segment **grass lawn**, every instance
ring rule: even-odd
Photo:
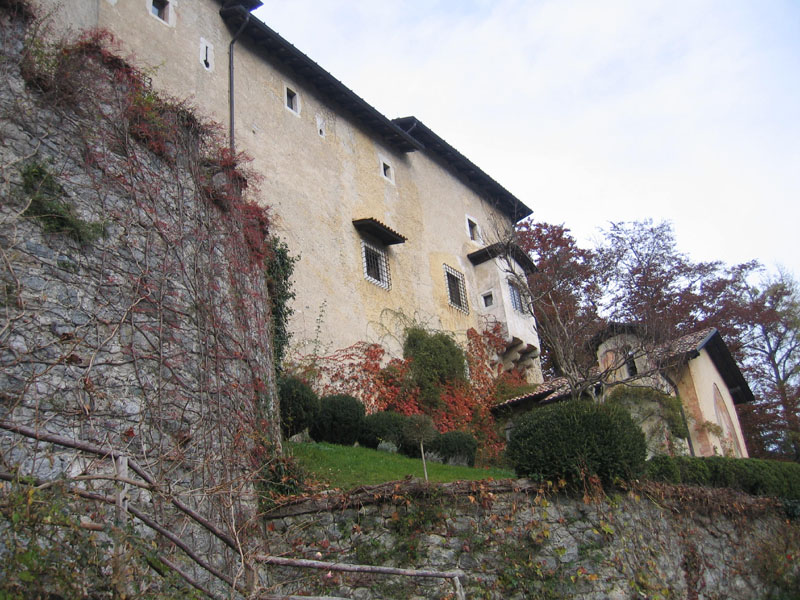
[[[348,447],[324,443],[289,443],[287,445],[290,454],[294,457],[300,466],[319,482],[323,482],[332,488],[347,490],[364,485],[374,485],[390,481],[402,479],[409,475],[420,478],[424,477],[422,461],[397,454],[360,447]],[[486,469],[452,466],[427,461],[429,480],[433,482],[449,482],[459,480],[502,479],[515,477],[513,471],[498,468]]]

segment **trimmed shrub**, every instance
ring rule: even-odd
[[[625,409],[615,404],[599,404],[581,401],[568,401],[535,409],[522,418],[512,432],[506,453],[518,476],[527,477],[539,481],[564,479],[569,484],[580,483],[585,476],[596,475],[606,485],[618,478],[628,479],[637,476],[643,469],[645,461],[645,437]]]
[[[430,450],[440,456],[445,463],[464,464],[468,466],[474,466],[478,442],[471,434],[461,431],[451,431],[438,436],[429,444]]]
[[[647,462],[647,477],[652,480],[678,484],[686,484],[737,489],[755,495],[768,495],[793,501],[800,500],[800,463],[769,460],[716,457],[676,457],[658,456]]]
[[[362,428],[365,416],[365,410],[363,404],[357,399],[352,396],[343,394],[327,396],[321,399],[320,410],[316,419],[309,429],[309,433],[313,440],[318,442],[323,441],[346,446],[353,445],[357,440]]]
[[[291,377],[280,377],[277,382],[281,417],[281,430],[284,437],[290,437],[304,430],[315,422],[320,408],[319,398],[312,388],[301,379],[289,376]]]
[[[403,427],[406,419],[405,415],[391,411],[384,411],[365,416],[361,432],[358,438],[359,445],[374,449],[378,448],[380,442],[390,442],[399,448]]]

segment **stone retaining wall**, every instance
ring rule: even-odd
[[[266,522],[266,543],[271,554],[338,562],[463,571],[462,583],[468,598],[552,598],[621,599],[625,598],[730,599],[772,598],[771,572],[800,541],[798,524],[789,524],[777,503],[723,490],[647,485],[629,491],[583,499],[543,489],[525,480],[426,486],[409,482],[385,485],[344,496],[329,495],[287,505],[273,511]],[[285,592],[315,593],[351,598],[452,598],[455,590],[448,580],[429,578],[422,580],[375,575],[314,572],[264,566],[261,575]]]

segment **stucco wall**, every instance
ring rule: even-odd
[[[700,355],[690,361],[688,367],[688,375],[696,392],[698,408],[695,418],[696,422],[690,425],[690,430],[694,435],[699,428],[707,431],[712,454],[748,457],[740,425],[736,413],[732,398],[724,381],[714,365],[706,349],[700,351]],[[731,418],[729,426],[719,415],[715,407],[715,386],[719,391],[726,410]],[[707,421],[722,429],[721,436],[718,429],[703,427]]]
[[[468,328],[484,326],[478,287],[467,254],[482,247],[468,237],[467,214],[479,225],[485,244],[512,225],[509,219],[424,152],[398,153],[326,101],[304,82],[268,63],[244,36],[235,46],[236,147],[253,157],[252,168],[261,176],[259,201],[272,206],[276,229],[286,240],[292,253],[300,256],[294,280],[297,297],[290,327],[296,349],[330,350],[348,346],[360,340],[384,342],[392,354],[399,354],[402,330],[411,320],[462,336]],[[152,67],[153,85],[197,106],[201,112],[222,123],[228,123],[228,44],[233,34],[219,16],[219,3],[212,0],[171,1],[169,24],[148,13],[148,0],[98,0],[99,25],[112,31],[140,64]],[[388,247],[391,287],[389,291],[365,280],[360,235],[352,225],[352,219],[374,217],[408,238],[407,242]],[[448,305],[444,263],[465,275],[469,307],[468,315]],[[286,85],[298,94],[299,112],[292,112],[286,107]],[[539,345],[532,326],[522,327],[514,318],[514,332],[527,331],[529,344]],[[204,43],[210,46],[214,64],[208,69],[201,60]],[[392,165],[394,182],[382,176],[381,161]]]

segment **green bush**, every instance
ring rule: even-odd
[[[352,445],[357,441],[365,418],[365,410],[363,404],[357,399],[351,396],[342,394],[343,395],[333,395],[322,398],[320,409],[316,419],[309,428],[309,432],[313,440],[318,442],[323,441],[347,446]]]
[[[674,457],[658,456],[647,462],[647,477],[652,480],[678,484],[686,484],[737,489],[755,495],[765,495],[777,497],[792,501],[800,500],[800,463],[769,460],[716,457]]]
[[[449,382],[465,380],[465,357],[463,351],[447,333],[430,333],[420,328],[414,327],[406,330],[403,348],[403,357],[411,359],[409,374],[411,382],[419,389],[420,399],[426,408],[437,408],[440,404],[441,387]]]
[[[474,466],[478,442],[471,434],[461,431],[452,431],[437,436],[429,445],[431,451],[436,453],[442,458],[444,462],[462,462],[468,466]]]
[[[421,458],[420,449],[420,442],[427,446],[438,437],[439,433],[435,428],[433,421],[428,415],[420,414],[415,414],[405,417],[402,425],[398,448],[399,452],[411,458]]]
[[[300,378],[289,376],[278,378],[278,392],[280,405],[281,423],[281,430],[284,437],[289,437],[301,432],[314,423],[320,408],[320,400],[312,388]]]
[[[384,411],[365,416],[361,432],[358,438],[359,445],[369,448],[376,449],[381,442],[389,442],[399,447],[403,428],[406,418],[404,415],[391,411]]]
[[[615,404],[602,404],[580,401],[567,401],[535,409],[523,417],[513,430],[506,451],[508,459],[518,475],[540,481],[564,479],[570,484],[579,483],[584,476],[597,475],[605,485],[611,483],[617,478],[625,479],[637,476],[643,470],[645,458],[645,437],[625,409]]]

